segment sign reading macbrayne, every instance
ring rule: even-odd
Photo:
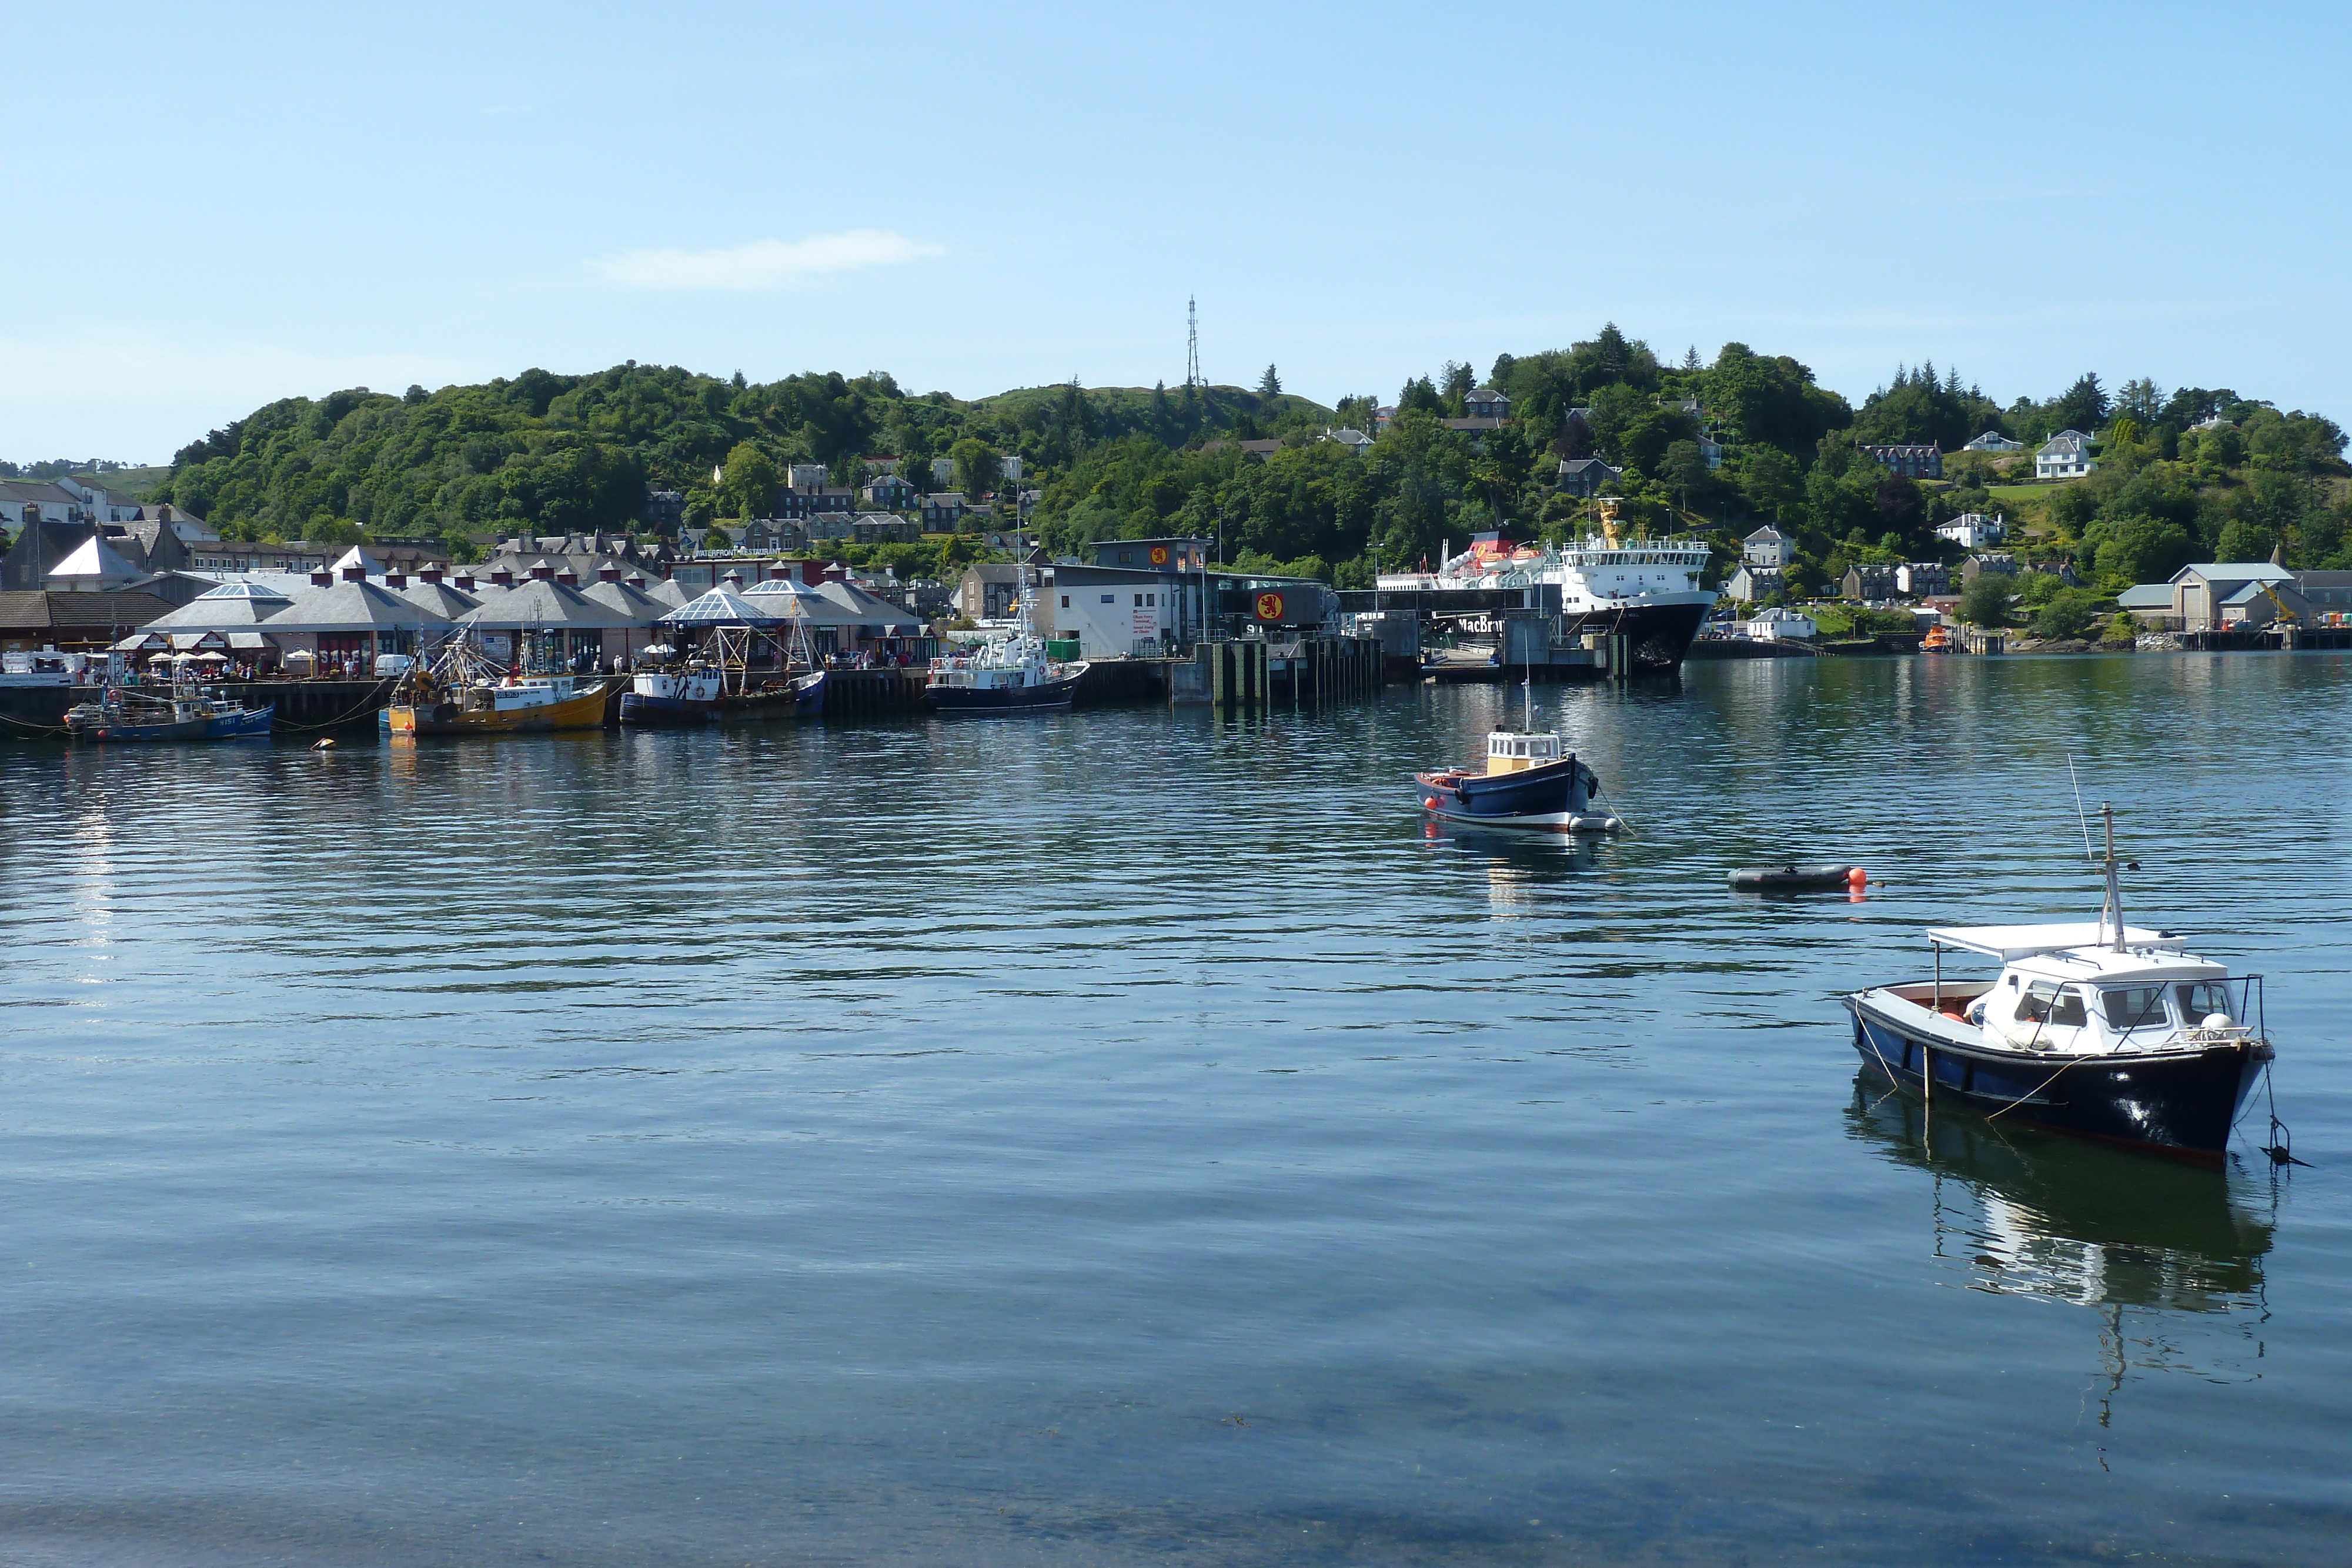
[[[1263,622],[1274,622],[1281,620],[1284,612],[1284,597],[1280,592],[1266,591],[1258,593],[1255,600],[1255,617]]]

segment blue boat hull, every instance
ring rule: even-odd
[[[2063,1058],[1958,1044],[1907,1027],[1867,1006],[1860,995],[1843,998],[1853,1021],[1853,1046],[1867,1068],[1901,1088],[2015,1123],[2207,1165],[2221,1164],[2234,1122],[2270,1057],[2269,1047],[2253,1042],[2230,1043],[2197,1052]],[[1932,1092],[1926,1082],[1932,1062]]]
[[[1414,777],[1423,810],[1448,821],[1477,826],[1521,828],[1554,831],[1614,831],[1623,824],[1613,813],[1594,806],[1591,798],[1600,789],[1597,778],[1572,755],[1554,763],[1506,774],[1431,773]]]
[[[75,733],[84,739],[109,742],[207,741],[268,737],[274,719],[274,704],[236,713],[173,722],[148,724],[103,722],[76,728]]]

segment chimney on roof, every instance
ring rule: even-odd
[[[629,587],[643,589],[646,580],[642,572],[632,572],[625,581]]]
[[[533,566],[530,570],[530,579],[537,580],[551,580],[555,574],[554,568],[551,565],[543,562]]]
[[[367,574],[364,565],[355,563],[342,569],[341,577],[343,581],[363,581]]]
[[[310,571],[310,580],[313,585],[321,586],[331,585],[334,580],[333,573],[327,567],[321,566]]]
[[[475,587],[475,579],[470,570],[461,569],[455,574],[454,584],[460,591],[469,591]]]
[[[620,570],[616,565],[605,564],[598,569],[598,579],[600,582],[616,582],[620,580]]]
[[[499,566],[494,569],[491,574],[492,584],[502,586],[512,585],[514,579],[511,569],[504,566]]]
[[[419,578],[425,582],[432,584],[441,583],[444,574],[444,568],[437,563],[422,566],[418,573]]]
[[[386,588],[395,591],[404,590],[407,585],[407,578],[405,574],[396,570],[388,570],[384,576],[383,583]]]
[[[567,586],[577,586],[579,580],[576,571],[567,567],[554,574],[554,580]]]

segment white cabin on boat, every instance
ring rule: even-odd
[[[2224,966],[2188,954],[2181,937],[2132,927],[2115,945],[2111,926],[2074,923],[2033,925],[1938,928],[1927,933],[1932,944],[2001,959],[2003,970],[1991,985],[1937,982],[1933,995],[1917,998],[1949,1019],[1979,1027],[1987,1046],[2058,1056],[2202,1049],[2245,1039],[2252,1032],[2243,1016],[2251,1000],[2244,980],[2232,981]]]
[[[1491,731],[1486,742],[1486,772],[1489,776],[1521,771],[1559,761],[1564,754],[1559,736],[1552,732],[1544,734]]]

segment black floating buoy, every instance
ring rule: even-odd
[[[1784,891],[1843,889],[1853,885],[1854,873],[1861,869],[1848,864],[1825,864],[1800,865],[1792,863],[1775,867],[1746,867],[1734,869],[1729,875],[1729,885],[1734,889],[1754,891]]]

